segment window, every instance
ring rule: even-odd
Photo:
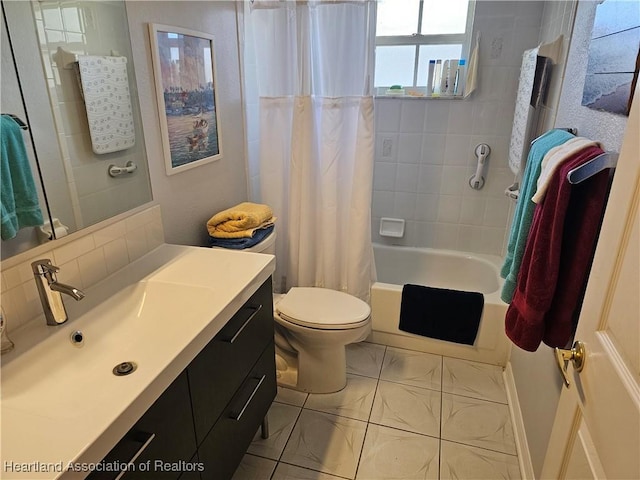
[[[429,59],[456,59],[467,58],[473,21],[474,1],[464,0],[379,0],[377,10],[375,87],[387,87],[397,84],[408,87],[426,87]]]

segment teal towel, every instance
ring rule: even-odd
[[[1,209],[1,222],[0,237],[5,240],[15,237],[19,229],[24,227],[42,225],[43,219],[33,178],[21,130],[17,123],[9,117],[2,115],[0,127],[1,145],[0,195]]]
[[[527,160],[514,217],[512,222],[506,256],[500,274],[505,280],[501,295],[502,300],[507,303],[511,302],[515,290],[518,274],[521,264],[529,231],[531,225],[536,204],[531,200],[536,191],[538,178],[541,171],[541,164],[544,157],[549,150],[564,143],[575,136],[563,130],[550,130],[537,139],[531,147]]]

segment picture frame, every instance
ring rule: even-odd
[[[221,159],[223,155],[222,148],[220,123],[218,109],[217,83],[215,59],[214,36],[210,34],[172,26],[149,23],[149,30],[160,127],[167,175],[173,175]]]
[[[588,53],[588,62],[581,105],[594,110],[629,116],[631,103],[638,79],[638,72],[640,65],[640,8],[637,2],[623,2],[612,0],[601,0],[597,5]]]

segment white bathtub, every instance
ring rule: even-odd
[[[372,342],[447,356],[506,366],[510,352],[511,344],[504,332],[504,321],[507,305],[499,298],[503,282],[499,275],[501,259],[496,256],[433,249],[390,246],[374,244],[374,254],[378,281],[373,284],[371,291],[372,325],[373,330],[369,338]],[[398,330],[402,288],[407,283],[455,290],[480,292],[484,294],[484,308],[476,341],[472,346],[453,343],[424,337]]]

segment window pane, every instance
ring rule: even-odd
[[[421,34],[446,34],[465,33],[468,7],[468,0],[449,0],[445,1],[439,0],[424,0]]]
[[[377,21],[376,36],[410,35],[418,32],[418,26],[419,0],[379,0],[377,3]]]
[[[435,60],[439,59],[443,60],[450,59],[460,59],[462,50],[462,44],[456,44],[454,45],[420,45],[418,69],[417,86],[426,86],[427,82],[429,60],[433,59]]]
[[[388,87],[392,85],[413,86],[413,80],[416,46],[376,46],[376,52],[375,75],[375,87]]]

